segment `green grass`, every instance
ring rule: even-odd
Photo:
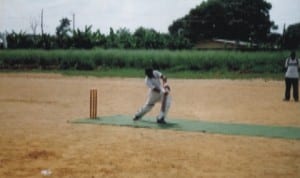
[[[175,72],[166,70],[162,70],[160,71],[168,77],[168,78],[183,79],[253,79],[260,78],[264,79],[281,80],[283,79],[284,74],[276,74],[270,73],[256,74],[254,73],[242,74],[234,72],[227,72],[229,71],[221,72],[216,71],[208,72],[185,71],[183,71]],[[85,76],[106,77],[119,77],[124,78],[122,77],[137,78],[141,78],[145,77],[144,72],[144,70],[138,69],[112,69],[110,70],[87,71],[79,71],[75,70],[65,71],[59,71],[58,73],[69,76]]]
[[[173,78],[266,78],[281,79],[285,70],[284,67],[284,61],[289,55],[289,51],[269,51],[251,52],[212,50],[203,51],[191,50],[172,51],[168,50],[144,50],[96,49],[90,50],[0,50],[0,70],[22,71],[26,69],[32,71],[61,73],[67,75],[95,76],[100,77],[143,77],[143,69],[147,67],[152,67],[160,70],[166,73]]]
[[[264,73],[260,74],[254,73],[248,73],[242,74],[237,72],[219,71],[200,72],[194,71],[178,71],[176,72],[168,70],[162,70],[160,71],[169,78],[178,79],[255,79],[259,78],[267,80],[283,80],[285,74],[281,73]],[[74,70],[4,70],[0,71],[2,73],[25,73],[23,72],[30,73],[50,73],[61,74],[67,76],[83,76],[87,77],[91,76],[96,77],[107,77],[130,78],[143,78],[145,77],[143,69],[135,69],[129,68],[127,69],[105,69],[88,71]]]

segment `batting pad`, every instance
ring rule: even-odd
[[[102,117],[95,119],[79,119],[71,122],[73,123],[92,124],[110,125],[117,126],[124,126],[138,128],[164,129],[179,131],[195,132],[212,133],[231,135],[255,136],[260,137],[278,138],[291,139],[300,139],[300,127],[283,127],[277,126],[257,125],[243,124],[225,123],[202,121],[198,120],[176,119],[167,119],[167,124],[157,124],[155,118],[148,117],[144,117],[138,121],[133,121],[131,116],[116,115],[114,116],[108,116]]]

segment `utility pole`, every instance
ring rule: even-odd
[[[75,14],[73,12],[73,34],[75,31]]]
[[[43,26],[44,28],[43,19],[43,10],[42,8],[41,15],[41,29],[42,37],[44,35],[44,31]]]
[[[284,49],[285,48],[286,38],[286,24],[284,23],[282,35],[281,44],[281,48]]]
[[[41,15],[41,26],[42,40],[42,47],[45,48],[46,48],[45,41],[44,28],[43,15],[43,10],[42,8]]]

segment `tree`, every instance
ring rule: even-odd
[[[268,40],[267,40],[271,48],[277,48],[281,47],[280,40],[282,39],[282,35],[278,33],[270,33],[268,36]]]
[[[71,44],[70,34],[69,36],[68,32],[71,32],[70,25],[70,20],[67,18],[63,18],[60,20],[60,24],[56,29],[56,33],[58,46],[61,48],[69,48]]]
[[[9,48],[13,49],[22,48],[32,48],[36,47],[33,45],[35,44],[33,38],[25,33],[26,32],[21,31],[18,33],[17,33],[13,31],[13,32],[7,35],[7,43],[9,44]]]
[[[135,34],[133,34],[136,40],[136,47],[139,48],[145,48],[145,43],[146,29],[142,27],[140,27],[133,33]]]
[[[93,35],[91,30],[92,26],[91,25],[89,26],[85,26],[85,30],[84,31],[80,31],[79,29],[73,31],[73,43],[75,48],[80,48],[91,49],[93,46]]]
[[[56,29],[56,35],[59,36],[67,35],[67,33],[71,31],[70,26],[70,20],[67,18],[63,18],[60,20],[60,24]]]
[[[32,38],[34,43],[34,46],[37,46],[38,42],[38,37],[36,35],[37,28],[39,23],[37,19],[33,18],[31,18],[30,23],[30,27],[32,31],[32,36],[33,34]]]
[[[36,35],[37,28],[39,23],[37,19],[32,18],[30,21],[30,27],[34,36]]]
[[[105,45],[106,41],[105,35],[103,33],[102,35],[99,29],[97,31],[93,33],[93,44],[94,46],[98,46],[103,47]]]
[[[190,11],[187,15],[173,22],[169,27],[169,32],[174,35],[175,34],[182,30],[185,37],[189,38],[192,42],[196,42],[199,40],[207,38],[224,38],[236,40],[248,40],[250,39],[258,42],[266,40],[272,26],[274,26],[274,22],[270,21],[269,11],[272,5],[264,0],[208,0],[203,2]]]
[[[129,30],[130,29],[124,28],[119,28],[116,33],[118,40],[119,44],[119,48],[126,48],[124,49],[135,48],[136,46],[135,40],[134,38],[131,34]]]
[[[283,44],[284,48],[291,49],[299,48],[300,46],[300,23],[296,23],[296,24],[289,25],[287,29],[284,33],[283,36]]]
[[[158,33],[153,29],[146,29],[145,38],[145,48],[148,49],[156,49],[158,48],[158,44],[156,43],[157,41]]]
[[[225,37],[236,39],[244,40],[248,40],[250,39],[256,42],[265,42],[267,39],[271,28],[275,26],[274,22],[270,21],[269,9],[271,9],[272,5],[264,0],[232,0],[228,4],[226,0],[222,0],[225,5],[227,12],[225,16],[228,23],[229,24],[226,29],[227,33]]]
[[[106,42],[105,47],[108,48],[117,48],[118,46],[117,36],[116,35],[113,29],[114,28],[110,28],[110,32],[108,36],[106,38]]]
[[[136,40],[136,44],[137,48],[154,49],[165,48],[167,43],[166,40],[165,35],[161,34],[157,32],[153,29],[148,29],[141,27],[140,27],[134,32],[133,36],[134,36]]]

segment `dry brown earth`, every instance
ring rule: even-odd
[[[228,177],[233,178],[252,177],[300,177],[300,140],[274,139],[257,137],[237,136],[144,129],[111,126],[72,124],[67,121],[89,116],[89,89],[96,88],[100,94],[99,101],[99,109],[100,115],[114,115],[118,114],[131,115],[145,102],[147,90],[142,79],[104,78],[82,77],[68,77],[50,74],[31,74],[27,73],[9,74],[1,73],[0,81],[0,177],[9,178],[35,178],[42,177],[41,170],[50,169],[52,173],[49,177],[91,178],[106,177],[124,177],[133,178],[162,177],[166,178],[183,177]],[[172,88],[173,102],[169,114],[169,118],[177,118],[196,119],[232,123],[242,123],[300,127],[300,104],[292,101],[288,102],[282,102],[284,87],[283,81],[245,80],[175,80],[170,78],[169,82]],[[155,116],[159,107],[157,106],[149,115]]]

